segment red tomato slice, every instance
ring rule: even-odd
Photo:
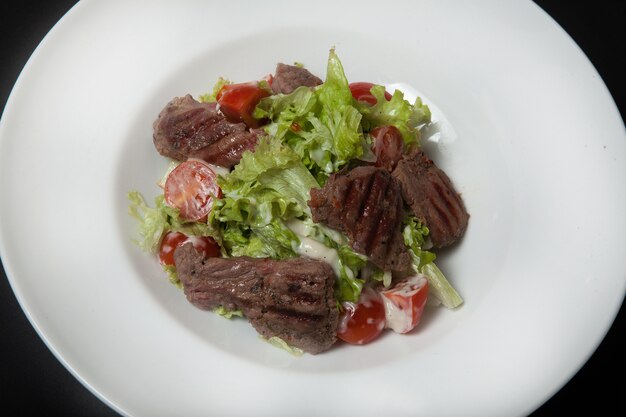
[[[179,209],[180,215],[183,219],[191,221],[197,221],[205,219],[212,209],[214,197],[221,198],[221,190],[217,184],[215,172],[209,166],[202,162],[195,160],[189,160],[178,165],[175,169],[171,171],[166,180],[164,188],[164,192],[166,203],[175,208]]]
[[[384,302],[386,319],[386,327],[398,333],[407,333],[417,326],[420,321],[427,300],[428,292],[428,281],[424,276],[420,274],[401,281],[392,288],[388,290],[381,291],[382,298]]]
[[[353,98],[359,101],[366,102],[374,106],[377,103],[377,99],[371,94],[370,90],[375,84],[367,82],[356,82],[348,84],[351,91]],[[385,97],[387,101],[391,100],[392,96],[391,94],[385,91]]]
[[[201,253],[206,257],[216,257],[220,256],[220,248],[216,241],[212,238],[203,236],[204,237],[188,236],[179,232],[168,232],[162,239],[159,251],[159,260],[162,265],[174,265],[174,252],[176,248],[188,242],[191,242],[196,250]]]
[[[369,133],[374,137],[373,146],[373,150],[376,157],[375,166],[382,167],[388,169],[391,173],[401,158],[404,152],[404,143],[401,132],[394,126],[381,126],[374,129]]]
[[[268,91],[259,87],[256,82],[232,84],[223,86],[216,96],[221,111],[230,122],[243,122],[249,127],[254,128],[259,127],[262,121],[254,118],[252,114],[256,106],[261,99],[270,95]]]
[[[385,309],[380,295],[375,291],[369,288],[364,288],[359,299],[358,303],[345,302],[342,304],[344,308],[344,312],[340,319],[337,336],[347,343],[360,345],[368,343],[377,338],[381,333],[385,326]]]

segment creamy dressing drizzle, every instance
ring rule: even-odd
[[[389,299],[386,297],[382,297],[385,309],[385,314],[386,322],[385,327],[393,330],[398,333],[404,333],[408,332],[411,328],[412,320],[411,311],[406,311],[401,309]]]
[[[339,321],[337,331],[338,334],[344,333],[347,329],[348,323],[354,314],[357,307],[357,303],[345,301],[341,303],[343,308],[347,311],[348,314],[342,314]],[[361,294],[358,303],[366,308],[370,308],[374,305],[374,301],[378,303],[380,298],[385,298],[379,296],[378,293],[370,288],[366,287]],[[385,320],[382,320],[377,323],[377,330],[382,331],[385,327]],[[370,317],[366,319],[366,323],[370,325],[376,322],[377,319]],[[366,338],[353,342],[359,344],[363,343]]]
[[[340,334],[346,332],[348,323],[354,312],[356,308],[356,303],[346,301],[341,304],[343,308],[350,312],[349,314],[343,314],[340,316],[340,320],[338,324],[337,333]]]
[[[336,250],[328,247],[322,243],[308,237],[310,229],[304,222],[296,219],[292,219],[286,223],[287,227],[293,231],[298,237],[301,243],[293,249],[300,255],[303,255],[313,259],[324,261],[331,266],[337,277],[341,276],[340,275],[339,256]]]
[[[385,327],[389,328],[398,333],[405,333],[409,331],[413,328],[412,323],[413,317],[412,308],[406,309],[402,309],[383,293],[382,299],[385,307],[385,312],[386,322]],[[425,276],[421,274],[418,274],[407,279],[406,284],[399,288],[394,290],[395,293],[409,299],[426,284],[427,280]]]

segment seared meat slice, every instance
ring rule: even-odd
[[[404,212],[400,186],[387,170],[371,166],[360,166],[346,173],[337,173],[332,175],[322,189],[311,189],[309,204],[314,222],[322,223],[347,235],[354,250],[368,256],[371,262],[384,270],[405,271],[412,261],[403,241],[402,230],[402,223]]]
[[[330,266],[324,262],[306,258],[295,258],[282,260],[258,259],[246,257],[228,258],[205,258],[194,249],[193,245],[185,244],[175,250],[175,260],[178,276],[182,283],[187,299],[200,309],[212,309],[221,306],[229,310],[242,310],[256,330],[265,337],[278,336],[290,345],[314,354],[329,349],[335,342],[338,323],[338,312],[333,290],[335,275]]]
[[[453,243],[463,235],[468,225],[469,215],[465,209],[461,197],[455,190],[448,176],[440,169],[421,151],[417,151],[403,157],[399,162],[392,174],[401,184],[402,194],[404,200],[410,208],[413,214],[425,224],[430,229],[430,237],[434,247],[444,247]]]
[[[297,88],[301,86],[313,87],[322,84],[322,80],[316,76],[310,73],[306,68],[278,63],[277,65],[275,74],[272,81],[271,88],[275,94],[281,93],[288,94],[292,92]]]
[[[176,97],[167,104],[153,124],[153,138],[156,149],[160,154],[177,160],[184,161],[188,158],[190,152],[200,149],[216,141],[220,138],[236,131],[245,131],[245,125],[237,126],[226,122],[225,118],[218,113],[215,104],[201,103],[193,99],[190,94],[183,97]]]
[[[216,103],[203,103],[196,101],[190,94],[183,97],[177,97],[170,101],[160,113],[153,125],[153,139],[156,149],[160,154],[183,162],[190,157],[203,159],[211,163],[229,168],[239,162],[244,150],[254,148],[257,136],[247,131],[245,123],[232,123],[226,120],[224,116],[216,110]]]
[[[246,150],[253,150],[258,140],[257,134],[246,131],[244,132],[238,132],[228,135],[217,141],[207,146],[190,153],[189,157],[201,159],[212,164],[229,168],[239,163],[243,154]]]

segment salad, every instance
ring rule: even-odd
[[[365,82],[349,82],[336,52],[331,48],[324,82],[300,65],[278,64],[275,73],[253,82],[233,83],[221,77],[208,95],[176,97],[167,104],[154,123],[154,147],[171,162],[159,184],[163,190],[151,207],[137,190],[129,192],[130,214],[138,219],[139,245],[147,252],[155,254],[173,284],[183,289],[190,303],[226,317],[246,317],[263,337],[293,352],[319,353],[333,346],[337,339],[356,345],[370,343],[388,328],[397,333],[408,333],[418,325],[427,303],[456,309],[463,301],[435,263],[435,249],[453,244],[464,235],[469,217],[448,176],[431,161],[421,148],[421,134],[431,122],[431,111],[419,98],[411,104],[400,91],[387,92],[384,86]]]

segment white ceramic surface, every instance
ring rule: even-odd
[[[35,52],[14,88],[0,126],[0,253],[12,287],[33,325],[55,354],[86,386],[121,413],[134,416],[179,415],[361,415],[494,416],[527,414],[551,396],[580,368],[604,336],[624,297],[623,249],[626,245],[626,135],[616,107],[594,68],[567,35],[533,3],[522,1],[442,2],[394,2],[393,25],[377,11],[377,3],[321,1],[305,13],[296,2],[263,3],[134,1],[80,2],[50,33]],[[231,322],[193,308],[162,275],[159,265],[131,244],[136,225],[127,215],[126,191],[137,188],[150,198],[159,192],[155,184],[167,164],[153,149],[150,125],[160,110],[174,95],[205,93],[220,75],[242,82],[269,74],[277,61],[299,61],[323,77],[329,47],[335,46],[350,80],[394,84],[423,93],[448,121],[437,140],[428,144],[428,150],[455,182],[472,216],[463,243],[440,255],[440,265],[467,302],[457,311],[430,309],[418,332],[404,336],[388,334],[376,343],[360,348],[341,346],[321,355],[295,358],[260,341],[245,320]]]

